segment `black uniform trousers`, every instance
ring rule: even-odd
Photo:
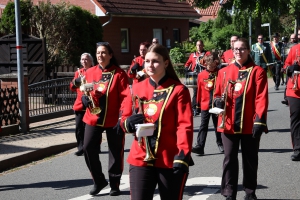
[[[197,138],[197,144],[195,145],[199,146],[204,149],[206,141],[208,129],[209,124],[210,116],[212,116],[213,126],[214,124],[214,129],[216,137],[216,141],[217,145],[223,145],[221,135],[221,133],[217,131],[217,128],[218,116],[214,114],[209,113],[209,111],[207,110],[201,110],[201,122]]]
[[[197,97],[197,89],[199,88],[195,87],[193,89],[192,103],[192,107],[193,111],[197,112],[197,99],[196,101]]]
[[[232,196],[233,199],[235,199],[237,194],[238,181],[239,169],[238,157],[239,145],[241,144],[242,161],[243,171],[243,188],[246,194],[254,194],[257,186],[258,155],[259,145],[260,141],[260,137],[256,138],[252,138],[252,134],[226,134],[222,133],[222,139],[224,147],[224,152],[223,171],[221,185],[221,194],[225,196]]]
[[[83,149],[84,134],[85,128],[85,124],[82,120],[84,116],[85,112],[86,111],[75,111],[75,133],[77,144],[78,151],[84,150]]]
[[[291,137],[293,149],[294,151],[299,150],[300,150],[300,98],[288,97],[287,98],[289,103],[290,113],[290,121],[291,133]]]
[[[136,166],[130,165],[129,171],[130,181],[130,186],[131,200],[152,200],[155,189],[157,184],[159,191],[161,200],[182,200],[183,196],[183,192],[188,175],[188,173],[184,173],[174,174],[173,172],[173,168],[168,168],[146,167]]]
[[[273,80],[275,84],[275,87],[279,87],[281,78],[281,72],[282,64],[278,63],[274,65],[272,69],[273,76]]]
[[[100,140],[102,140],[102,134],[105,129],[106,133],[109,151],[109,157],[108,170],[110,186],[113,189],[117,189],[119,188],[121,176],[123,171],[124,163],[124,150],[125,134],[117,134],[117,131],[111,127],[112,128],[105,128],[98,126],[91,126],[86,123],[84,142],[84,155],[87,166],[89,169],[93,179],[95,185],[101,184],[105,178],[105,177],[102,171],[102,166],[99,157]]]

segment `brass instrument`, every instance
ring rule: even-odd
[[[227,93],[229,82],[227,82],[226,86],[224,89],[226,74],[226,72],[224,72],[224,74],[222,82],[222,87],[223,91],[222,92],[221,100],[224,101],[224,106],[222,114],[222,119],[221,123],[219,127],[220,128],[224,129],[225,125],[225,120],[226,110],[227,94]]]
[[[294,71],[293,78],[292,80],[294,84],[292,89],[295,90],[295,91],[299,89],[298,86],[298,77],[300,73],[300,71]]]
[[[145,145],[146,153],[146,155],[143,161],[148,162],[150,162],[156,159],[152,153],[150,148],[149,143],[147,136],[146,136],[144,137],[143,137]],[[138,99],[139,109],[138,114],[143,114],[143,109],[142,102],[140,98],[136,96]]]
[[[95,115],[100,113],[101,112],[101,108],[100,107],[96,107],[96,106],[92,97],[89,91],[93,90],[94,84],[95,83],[86,83],[86,80],[82,77],[84,77],[81,73],[79,68],[77,68],[79,76],[81,77],[81,80],[80,91],[85,93],[83,94],[88,97],[90,100],[92,104],[90,108],[90,112]]]
[[[292,90],[296,91],[296,90],[300,89],[298,87],[298,77],[300,73],[300,71],[294,71],[293,74],[292,81],[294,85],[293,86]],[[298,49],[296,49],[296,57],[294,63],[295,65],[299,65],[300,63],[300,56],[298,54]]]

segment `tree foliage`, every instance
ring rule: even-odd
[[[21,7],[22,30],[24,34],[32,35],[37,37],[46,39],[47,59],[47,68],[50,69],[56,66],[79,66],[80,55],[84,52],[88,52],[94,55],[96,43],[102,40],[102,35],[103,33],[102,26],[98,17],[79,7],[63,2],[53,5],[49,0],[46,2],[39,2],[38,5],[33,5],[30,0],[21,1]],[[4,34],[10,34],[15,33],[14,10],[14,2],[9,2],[4,10],[0,24],[0,31]]]

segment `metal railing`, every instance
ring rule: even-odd
[[[76,92],[72,92],[69,88],[70,83],[72,80],[71,76],[66,78],[62,78],[50,80],[45,81],[29,85],[28,88],[29,113],[30,123],[44,120],[53,118],[57,116],[58,117],[73,113],[72,108],[76,98]]]

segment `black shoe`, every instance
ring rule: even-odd
[[[244,196],[244,200],[257,200],[257,198],[255,194],[246,194],[246,196]]]
[[[279,90],[279,89],[276,85],[274,88],[275,90]]]
[[[224,150],[223,145],[218,145],[219,151],[222,153],[224,153]]]
[[[294,154],[291,156],[291,160],[294,161],[300,161],[300,150],[296,150],[295,152],[294,150]]]
[[[82,156],[84,152],[82,151],[84,150],[80,150],[76,152],[73,154],[77,156]]]
[[[230,196],[226,197],[226,200],[236,200],[236,199]]]
[[[90,191],[90,195],[96,195],[97,194],[104,188],[108,185],[108,182],[105,180],[103,180],[101,184],[97,185],[94,185],[93,189]]]
[[[99,153],[102,153],[101,149],[101,145],[100,143]]]
[[[289,105],[287,100],[283,100],[285,101],[281,101],[282,104]]]
[[[282,82],[281,85],[284,85],[286,83]]]
[[[192,152],[197,154],[200,155],[204,155],[204,150],[201,146],[200,148],[198,145],[192,148]]]
[[[108,194],[111,196],[119,196],[121,193],[119,189],[111,189],[110,193]]]

